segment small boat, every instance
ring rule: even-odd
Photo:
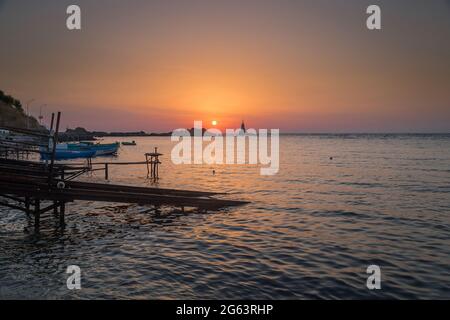
[[[134,140],[130,142],[122,142],[122,145],[127,146],[135,146],[137,145],[135,141]]]

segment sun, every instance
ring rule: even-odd
[[[212,122],[211,122],[213,126],[215,126],[219,123],[218,122],[217,120],[212,120]]]

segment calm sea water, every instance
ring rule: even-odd
[[[47,299],[100,298],[167,299],[171,298],[202,299],[219,298],[223,299],[380,298],[450,298],[450,136],[335,135],[303,136],[281,136],[281,168],[278,176],[262,177],[257,166],[174,166],[170,160],[171,143],[169,138],[135,138],[138,147],[122,147],[118,157],[108,159],[112,161],[142,161],[144,153],[157,146],[164,155],[159,186],[200,190],[224,191],[229,193],[228,198],[250,200],[251,205],[204,214],[193,212],[182,213],[167,209],[156,215],[148,206],[79,202],[69,205],[66,230],[63,234],[55,229],[53,217],[44,221],[40,237],[33,234],[30,222],[19,211],[0,209],[0,298],[40,298]],[[110,182],[150,186],[144,166],[112,167]],[[82,268],[82,291],[69,291],[66,287],[66,267],[73,264]],[[380,265],[382,273],[382,290],[371,291],[366,288],[366,267],[372,264]],[[86,181],[102,181],[102,174],[82,177]]]

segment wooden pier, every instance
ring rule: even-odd
[[[187,207],[197,208],[201,211],[213,210],[246,204],[246,202],[211,198],[218,193],[208,192],[153,188],[149,188],[121,185],[115,185],[64,180],[55,177],[49,186],[47,177],[36,174],[28,175],[16,173],[3,174],[0,167],[0,196],[7,200],[14,200],[15,204],[0,200],[0,205],[20,210],[29,215],[34,215],[35,221],[35,229],[39,228],[40,217],[43,213],[51,211],[59,216],[61,226],[65,226],[65,205],[77,200],[136,204],[140,205],[167,206],[177,207],[183,210]],[[53,203],[45,208],[40,207],[44,201]]]
[[[87,172],[95,170],[91,166],[79,164],[64,165],[55,163],[54,152],[57,141],[60,114],[58,114],[56,131],[47,137],[54,146],[48,151],[54,153],[50,162],[46,163],[25,160],[0,158],[0,206],[7,207],[23,211],[29,216],[34,216],[34,230],[39,231],[41,215],[50,211],[59,218],[60,227],[64,229],[66,204],[75,201],[94,201],[116,203],[123,203],[143,205],[151,205],[157,208],[161,206],[177,207],[184,211],[184,208],[196,208],[200,211],[215,210],[228,207],[245,205],[249,202],[214,198],[220,193],[210,192],[141,187],[122,185],[95,183],[76,181],[74,179]],[[158,176],[157,168],[152,168],[153,178]],[[108,179],[108,164],[105,164],[105,174]],[[157,167],[159,160],[156,158],[152,165]]]

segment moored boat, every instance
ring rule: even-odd
[[[79,143],[70,143],[58,144],[57,146],[57,150],[74,150],[83,151],[87,150],[94,151],[94,156],[109,155],[117,153],[118,149],[120,145],[119,143],[103,144],[99,144],[101,143],[96,144],[89,142],[83,142]]]
[[[80,158],[90,158],[94,156],[96,151],[92,150],[82,150],[56,149],[55,156],[55,160],[73,159]],[[43,149],[41,149],[40,153],[42,161],[43,160],[49,160],[53,157],[52,156],[51,152],[49,152]]]
[[[122,145],[127,146],[135,146],[137,145],[135,141],[134,140],[130,142],[122,142]]]

